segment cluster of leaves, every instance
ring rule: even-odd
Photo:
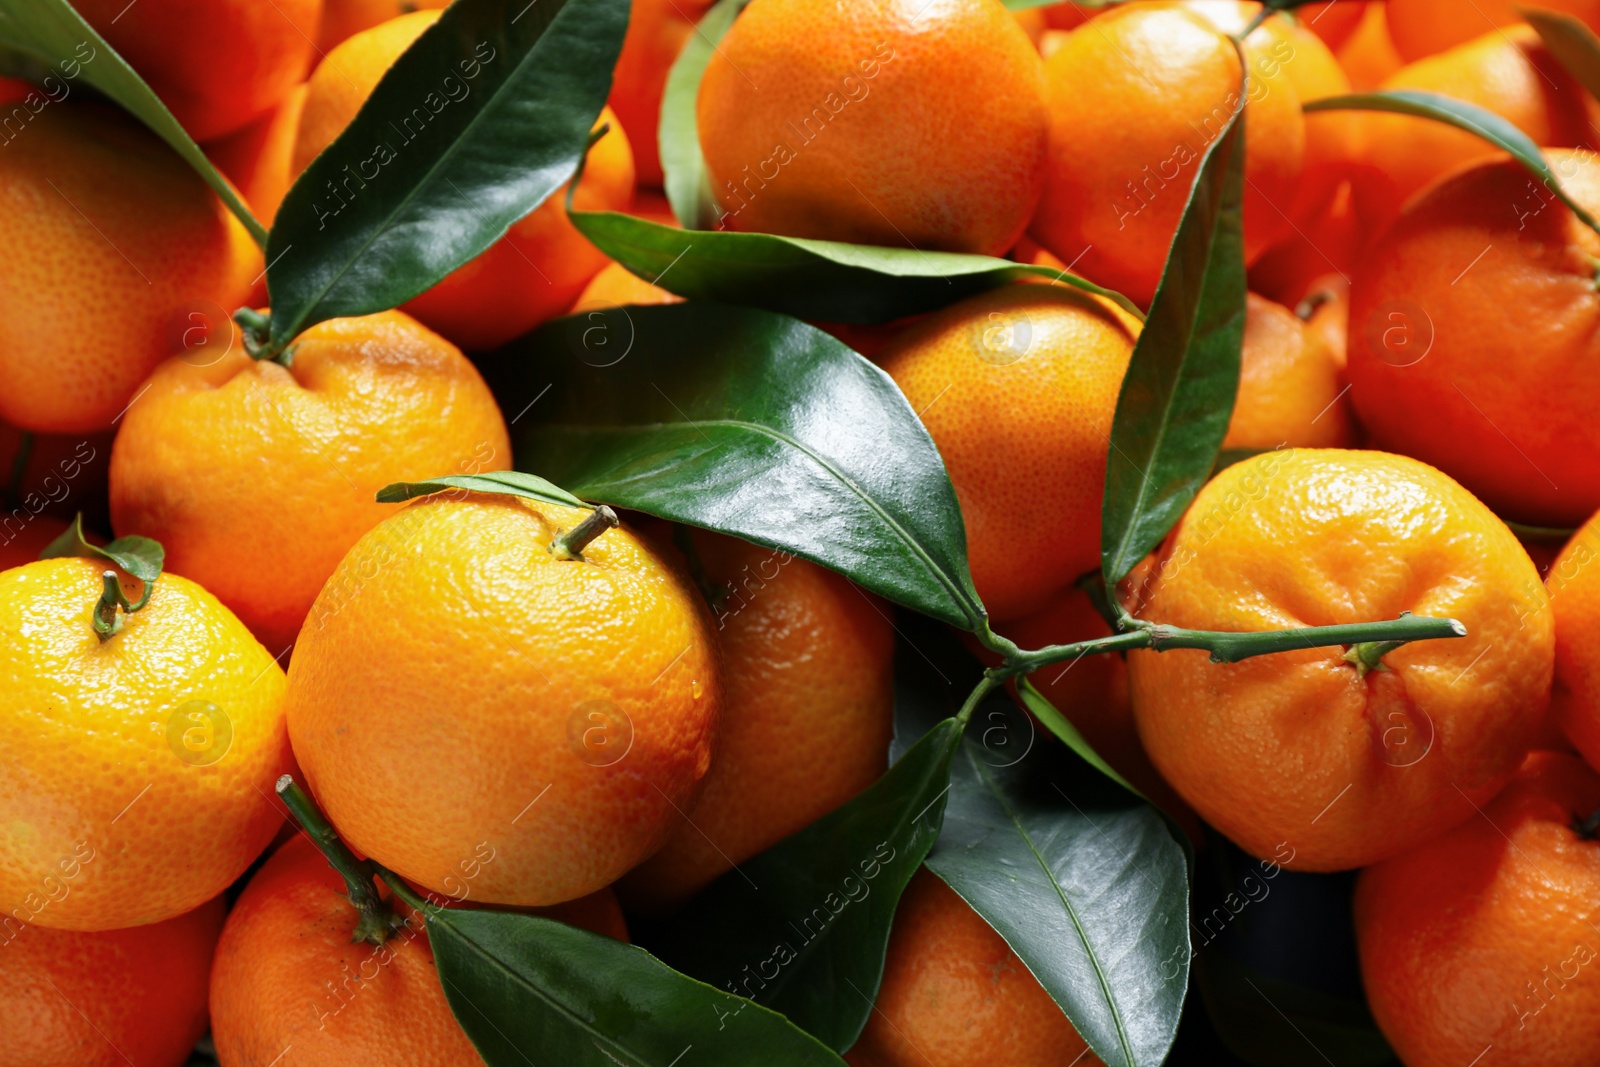
[[[899,685],[895,763],[865,794],[724,877],[636,948],[528,915],[430,908],[430,933],[447,995],[489,1065],[523,1063],[525,1048],[574,1064],[673,1062],[691,1045],[700,1063],[839,1063],[869,1017],[900,892],[925,862],[1000,932],[1107,1065],[1154,1067],[1171,1051],[1190,978],[1189,859],[1183,837],[1090,750],[1066,716],[1018,678],[1030,719],[1008,701],[985,701],[998,681],[985,675],[964,703],[911,678]],[[453,487],[613,505],[731,534],[820,563],[906,608],[967,632],[1002,656],[1019,650],[992,631],[969,572],[961,513],[937,449],[894,383],[873,364],[801,318],[877,323],[928,310],[1023,276],[1040,275],[1134,305],[1078,277],[999,259],[717,231],[694,126],[694,95],[712,49],[747,0],[720,0],[673,68],[661,119],[661,153],[680,230],[617,213],[570,213],[580,231],[629,270],[688,299],[675,306],[619,309],[554,321],[481,361],[507,412],[518,411],[517,473],[410,483],[385,491],[391,501]],[[391,69],[348,129],[298,179],[267,234],[149,89],[64,0],[0,0],[0,40],[50,63],[89,40],[103,57],[85,67],[86,80],[148,124],[203,175],[264,245],[272,314],[254,344],[275,353],[316,321],[396,307],[489,246],[579,170],[627,22],[628,0],[458,0]],[[1237,388],[1245,295],[1240,209],[1246,126],[1238,113],[1205,152],[1117,405],[1105,487],[1102,582],[1110,588],[1165,537],[1214,468]],[[1561,194],[1537,150],[1516,128],[1480,110],[1430,94],[1378,92],[1314,105],[1397,110],[1455,124],[1500,145]],[[442,76],[466,62],[478,63],[474,92],[397,145],[395,125]],[[1535,23],[1587,82],[1600,80],[1600,46],[1578,23],[1552,15]],[[871,866],[871,893],[843,908],[830,904]],[[1066,744],[1032,745],[1035,720]],[[385,150],[404,165],[362,167]],[[750,975],[779,954],[776,974]]]

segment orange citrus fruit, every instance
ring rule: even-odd
[[[1397,51],[1390,35],[1385,11],[1387,3],[1365,3],[1365,10],[1354,31],[1336,50],[1336,56],[1356,91],[1368,91],[1376,88],[1388,77],[1405,65],[1405,61]],[[1342,4],[1350,0],[1335,0]]]
[[[1574,527],[1600,508],[1600,422],[1594,418],[1593,396],[1600,395],[1600,300],[1594,283],[1600,239],[1518,164],[1501,159],[1478,165],[1445,180],[1417,198],[1373,245],[1352,282],[1349,369],[1354,409],[1375,445],[1423,459],[1458,479],[1500,514],[1539,526]],[[1592,211],[1600,210],[1600,167],[1589,153],[1552,150],[1546,154],[1565,190]]]
[[[1382,4],[1371,5],[1385,11],[1390,35],[1400,56],[1409,62],[1443,51],[1492,31],[1508,28],[1521,21],[1517,0],[1473,0],[1465,4],[1452,0],[1387,0]],[[1600,3],[1595,0],[1539,0],[1536,4],[1524,5],[1538,9],[1553,10],[1573,15],[1595,30],[1600,31]]]
[[[1593,1022],[1600,1013],[1600,991],[1585,969],[1595,961],[1594,928],[1600,917],[1600,844],[1575,828],[1600,805],[1600,776],[1573,755],[1539,751],[1529,756],[1510,784],[1477,815],[1445,835],[1363,871],[1356,886],[1355,921],[1364,984],[1373,1015],[1395,1051],[1408,1067],[1461,1067],[1472,1062],[1549,1067],[1584,1067],[1600,1060],[1600,1039]]]
[[[1100,508],[1106,471],[1106,447],[1120,387],[1139,330],[1136,320],[1109,302],[1066,287],[1014,284],[970,298],[917,322],[876,356],[879,363],[896,380],[940,450],[961,505],[975,587],[995,619],[1032,613],[1082,574],[1100,566]]]
[[[1297,10],[1296,14],[1303,25],[1316,34],[1331,48],[1337,49],[1354,34],[1369,7],[1382,6],[1355,0],[1313,0]]]
[[[401,16],[419,10],[441,10],[449,5],[450,0],[323,0],[323,11],[317,38],[317,53],[324,55],[353,35]]]
[[[8,1021],[6,1042],[0,1048],[0,1067],[181,1067],[206,1028],[208,976],[225,909],[220,897],[178,917],[128,929],[87,933],[5,924],[0,940],[0,1012]]]
[[[638,180],[642,186],[660,187],[663,180],[658,144],[662,100],[669,71],[710,4],[709,0],[633,0],[626,34],[614,69],[612,87],[608,103],[622,127],[633,150]]]
[[[1320,279],[1330,275],[1339,278],[1347,295],[1350,274],[1355,271],[1364,244],[1370,235],[1357,215],[1352,184],[1349,180],[1339,182],[1321,206],[1308,218],[1298,218],[1295,231],[1269,248],[1249,268],[1250,287],[1271,299],[1293,306]]]
[[[0,154],[0,243],[9,250],[0,261],[0,417],[26,429],[52,433],[96,431],[110,427],[154,366],[180,346],[188,315],[200,310],[217,317],[239,306],[261,268],[261,255],[242,226],[180,156],[129,117],[95,106],[61,103],[42,110]]]
[[[405,310],[458,345],[473,351],[494,348],[567,310],[589,280],[606,264],[608,258],[579,233],[566,216],[566,189],[557,190],[489,248],[404,305]],[[310,78],[290,172],[297,175],[346,128],[394,61],[440,16],[438,11],[415,11],[354,35],[327,54]],[[632,151],[614,115],[604,109],[594,125],[612,127],[590,151],[573,199],[575,210],[625,210],[631,201],[634,179]]]
[[[690,536],[712,599],[721,654],[725,709],[716,754],[698,804],[686,813],[663,848],[633,872],[624,883],[631,901],[656,912],[670,909],[722,874],[850,800],[883,774],[892,733],[892,666],[894,635],[886,608],[838,575],[786,553],[699,531]]]
[[[0,573],[0,668],[6,712],[0,719],[0,746],[8,755],[0,777],[0,905],[7,914],[45,927],[73,930],[105,930],[161,921],[196,907],[217,895],[242,873],[271,840],[282,819],[267,797],[290,758],[283,711],[284,675],[273,659],[214,597],[182,576],[163,574],[143,610],[123,615],[122,630],[102,641],[90,622],[101,593],[105,563],[71,558],[44,560]]]
[[[1051,128],[1049,178],[1029,233],[1077,271],[1146,305],[1152,297],[1203,153],[1227,123],[1239,98],[1240,67],[1232,42],[1210,16],[1180,2],[1117,7],[1075,31],[1045,64]],[[1285,69],[1293,50],[1264,26],[1247,39],[1244,52],[1251,68],[1244,209],[1247,257],[1252,258],[1290,229],[1287,215],[1304,162],[1306,129],[1298,97]],[[1231,17],[1236,5],[1223,3],[1216,12]]]
[[[747,8],[723,38],[704,73],[697,104],[698,129],[713,192],[724,212],[716,227],[861,243],[989,254],[1003,253],[1020,236],[1039,198],[1044,178],[1046,127],[1041,60],[1023,28],[998,0],[857,0],[847,8],[808,0],[761,0]]]
[[[279,207],[295,176],[290,163],[308,90],[305,84],[293,88],[276,107],[247,126],[206,146],[207,156],[234,184],[262,224],[270,228]]]
[[[145,80],[194,139],[201,142],[235,131],[272,109],[308,72],[323,0],[151,0],[76,0],[75,8]]]
[[[1355,441],[1338,355],[1329,348],[1324,334],[1281,305],[1251,293],[1248,297],[1238,393],[1223,449],[1273,449],[1281,447],[1347,447]],[[1316,313],[1332,316],[1343,310],[1323,303]]]
[[[996,931],[937,876],[920,868],[909,883],[896,912],[886,962],[874,1009],[856,1045],[845,1056],[852,1067],[964,1067],[979,1063],[1003,1067],[1097,1067],[1101,1064],[1054,1001]]]
[[[1403,644],[1365,674],[1339,646],[1299,649],[1218,665],[1200,650],[1138,651],[1129,654],[1130,683],[1139,733],[1156,768],[1203,818],[1258,858],[1293,853],[1282,865],[1304,870],[1340,870],[1363,865],[1414,847],[1470,816],[1510,778],[1544,720],[1553,663],[1553,638],[1544,586],[1514,535],[1489,510],[1446,476],[1412,459],[1375,452],[1301,449],[1269,453],[1227,468],[1202,490],[1163,546],[1145,590],[1144,619],[1199,630],[1244,632],[1394,619],[1403,613],[1460,620],[1468,636]]]
[[[1559,723],[1567,738],[1592,765],[1600,765],[1600,655],[1591,642],[1592,635],[1600,632],[1600,513],[1578,530],[1549,567],[1545,578],[1554,619],[1556,646],[1556,670],[1552,704]]]
[[[207,586],[277,653],[292,643],[314,599],[349,547],[393,510],[373,499],[378,489],[392,482],[503,469],[510,465],[510,444],[500,410],[476,369],[455,347],[399,311],[323,322],[300,335],[289,368],[236,351],[169,360],[156,371],[119,431],[111,457],[111,512],[117,533],[146,535],[163,542],[169,567]],[[266,543],[283,549],[262,557]]]
[[[573,305],[570,313],[581,313],[631,305],[657,305],[681,302],[682,298],[641,278],[618,263],[612,262],[595,275],[585,287]]]
[[[350,845],[402,875],[440,893],[482,841],[499,854],[474,882],[474,900],[541,906],[579,897],[609,884],[656,850],[697,798],[707,772],[722,701],[715,640],[704,603],[685,578],[625,528],[605,532],[575,559],[557,558],[550,545],[587,513],[518,499],[465,496],[417,500],[362,537],[329,580],[299,637],[291,667],[288,715],[295,753],[318,800]]]

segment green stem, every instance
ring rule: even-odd
[[[93,627],[100,641],[104,642],[120,631],[124,621],[118,611],[119,606],[126,605],[126,600],[122,592],[119,578],[115,571],[107,570],[102,573],[102,592],[93,612]]]
[[[20,505],[22,501],[22,489],[27,466],[30,461],[35,442],[34,433],[24,430],[20,436],[3,502],[9,507]]]
[[[359,915],[351,941],[365,941],[381,946],[402,924],[386,901],[378,894],[374,881],[378,871],[372,862],[359,860],[342,841],[315,803],[294,780],[291,775],[285,774],[277,781],[276,790],[307,834],[332,866],[346,881],[349,901]]]
[[[293,346],[274,346],[271,342],[270,317],[251,308],[238,308],[232,317],[241,330],[246,353],[254,360],[275,362],[287,369],[293,363]]]
[[[560,560],[582,560],[582,550],[607,530],[618,526],[620,521],[615,512],[606,505],[600,505],[574,528],[559,535],[551,543],[548,550]]]
[[[1276,9],[1264,4],[1245,29],[1233,39],[1241,44],[1274,13]]]
[[[984,676],[970,694],[957,714],[956,719],[964,730],[972,715],[985,697],[993,690],[1002,684],[1005,676],[997,674],[993,671],[986,671]]]

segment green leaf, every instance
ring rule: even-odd
[[[487,248],[573,176],[588,144],[589,132],[607,96],[627,19],[628,0],[457,0],[388,71],[350,125],[299,177],[281,205],[267,249],[273,351],[280,351],[307,327],[325,319],[384,311],[405,302]]]
[[[164,548],[157,540],[140,536],[127,536],[115,539],[102,548],[90,543],[83,532],[81,511],[67,528],[41,552],[39,559],[74,557],[110,562],[141,582],[144,588],[138,601],[128,606],[129,611],[141,610],[148,601],[164,566]]]
[[[916,743],[872,787],[838,809],[722,877],[698,897],[663,931],[657,948],[668,961],[714,986],[743,993],[783,1014],[839,1052],[852,1046],[869,1017],[881,978],[893,916],[901,894],[939,834],[951,766],[963,729],[952,717],[939,723]]]
[[[1441,94],[1410,90],[1395,90],[1326,97],[1303,105],[1303,111],[1362,110],[1397,113],[1439,121],[1473,134],[1508,153],[1544,184],[1587,226],[1600,233],[1600,222],[1566,193],[1542,155],[1539,146],[1509,121],[1487,110]]]
[[[538,476],[514,471],[502,471],[483,474],[445,476],[424,481],[391,483],[378,491],[376,498],[379,503],[399,503],[418,497],[444,492],[457,491],[515,496],[575,508],[591,508],[588,504],[552,483]]]
[[[1126,297],[1067,272],[987,256],[862,245],[751,233],[681,229],[614,212],[573,212],[570,218],[592,243],[636,275],[684,297],[759,307],[803,318],[852,323],[876,323],[936,310],[967,296],[1022,278],[1047,278],[1107,297],[1140,319],[1144,314]]]
[[[686,229],[699,230],[707,228],[718,215],[720,208],[711,192],[707,168],[699,143],[696,110],[700,82],[717,45],[749,0],[720,0],[702,18],[672,66],[663,94],[658,139],[666,195],[676,217]]]
[[[9,48],[30,54],[50,67],[50,74],[67,84],[79,77],[134,115],[175,150],[217,194],[261,246],[267,245],[267,232],[231,186],[145,82],[65,0],[0,0],[0,40]]]
[[[824,1045],[775,1012],[675,972],[639,948],[549,919],[492,910],[426,908],[430,943],[444,990],[455,1016],[490,1067],[523,1067],[534,1062],[576,1067],[612,1067],[616,1064],[668,1067],[693,1049],[689,1063],[743,1067],[753,1062],[840,1067],[844,1062]]]
[[[1107,1067],[1158,1067],[1172,1048],[1186,993],[1189,955],[1186,855],[1157,810],[1066,751],[1038,737],[1029,717],[1008,700],[992,700],[981,707],[953,765],[944,828],[926,863],[998,931],[1056,1001]]]
[[[1120,393],[1111,434],[1102,517],[1102,575],[1110,589],[1171,529],[1210,474],[1230,420],[1238,384],[1245,319],[1246,282],[1241,217],[1246,127],[1238,110],[1207,149],[1173,240],[1146,324],[1136,344]]]
[[[1533,26],[1556,59],[1593,96],[1600,98],[1600,40],[1586,24],[1570,14],[1533,7],[1517,7],[1520,16]]]
[[[971,583],[959,505],[935,446],[901,392],[884,372],[827,334],[781,314],[701,303],[619,308],[554,320],[485,360],[484,367],[506,411],[528,411],[513,420],[518,468],[536,470],[580,497],[719,531],[808,559],[840,572],[871,591],[957,626],[978,630],[986,617]]]
[[[1023,677],[1016,680],[1017,693],[1025,708],[1056,737],[1087,763],[1134,795],[1143,798],[1143,794],[1105,761],[1093,748],[1073,723],[1055,707],[1051,701],[1038,691],[1029,678]]]

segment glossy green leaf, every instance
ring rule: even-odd
[[[824,1045],[775,1012],[675,972],[639,948],[549,919],[491,910],[427,908],[427,929],[441,984],[456,1017],[489,1067],[524,1067],[528,1064],[560,1064],[564,1067],[612,1067],[616,1064],[663,1066],[679,1062],[744,1067],[753,1062],[840,1067],[844,1062]]]
[[[624,214],[608,212],[574,212],[570,218],[591,242],[634,274],[681,296],[758,307],[806,318],[849,323],[876,323],[936,310],[962,298],[1021,278],[1046,278],[1110,298],[1139,319],[1144,314],[1124,296],[1067,272],[987,256],[882,247],[731,231],[683,230]]]
[[[57,100],[70,96],[72,82],[79,78],[119,104],[161,137],[206,181],[261,246],[267,243],[267,232],[236,193],[147,84],[65,0],[0,0],[0,41],[7,47],[35,57],[45,66],[44,76],[53,77],[63,90],[53,94]],[[40,101],[50,99],[41,93]]]
[[[1189,951],[1187,870],[1184,851],[1153,807],[1037,732],[1030,718],[1008,700],[995,699],[980,707],[953,766],[943,831],[926,863],[995,928],[1063,1009],[1098,1057],[1110,1067],[1158,1067],[1172,1047],[1187,988]]]
[[[483,361],[505,411],[528,411],[513,420],[518,468],[538,471],[580,497],[719,531],[812,560],[883,596],[960,627],[979,629],[985,616],[971,583],[959,505],[937,450],[903,395],[885,373],[829,335],[793,319],[763,311],[699,303],[593,311],[549,323]]]
[[[1566,193],[1542,155],[1539,146],[1518,128],[1502,117],[1477,106],[1441,94],[1412,90],[1396,90],[1326,97],[1303,105],[1303,111],[1364,110],[1397,113],[1439,121],[1473,134],[1511,155],[1548,188],[1591,229],[1600,232],[1600,222]]]
[[[1245,320],[1246,283],[1241,216],[1246,126],[1237,112],[1204,155],[1171,246],[1163,274],[1121,388],[1111,434],[1102,517],[1102,575],[1109,589],[1166,535],[1209,476],[1229,423],[1237,390]]]
[[[82,514],[78,513],[71,525],[42,551],[39,558],[79,557],[107,561],[144,583],[153,583],[159,576],[164,566],[164,548],[157,540],[140,536],[127,536],[116,539],[102,547],[89,543],[82,529]]]
[[[711,193],[705,160],[699,144],[696,111],[700,81],[717,45],[749,0],[720,0],[702,18],[672,66],[663,94],[658,139],[665,191],[674,214],[686,229],[706,229],[718,215],[718,205]]]
[[[1600,98],[1600,39],[1588,25],[1570,14],[1534,7],[1519,7],[1518,12],[1538,33],[1558,62],[1582,84],[1592,97]]]
[[[872,787],[838,809],[725,875],[694,900],[662,934],[657,949],[668,962],[716,987],[747,996],[783,1014],[839,1052],[852,1046],[869,1016],[881,977],[892,919],[901,894],[939,834],[951,766],[962,732],[956,719],[944,719],[920,739]]]
[[[535,475],[514,471],[502,471],[482,474],[445,476],[424,481],[391,483],[378,491],[376,498],[379,503],[396,503],[441,492],[459,491],[516,496],[574,508],[590,508],[588,504],[545,479]]]
[[[272,350],[281,350],[308,326],[328,318],[366,314],[399,306],[484,250],[573,176],[587,146],[590,129],[606,99],[627,19],[628,0],[456,0],[389,70],[346,130],[300,175],[279,210],[267,248]]]

